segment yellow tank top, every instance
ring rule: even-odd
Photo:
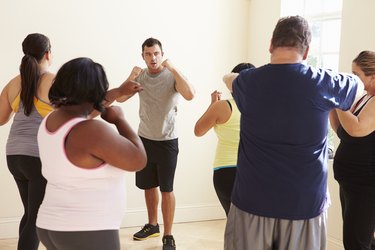
[[[237,157],[239,141],[240,123],[240,113],[238,109],[234,100],[230,99],[229,101],[233,110],[229,119],[226,123],[214,125],[214,130],[217,136],[218,140],[216,150],[216,154],[214,162],[214,170],[227,167],[233,167],[237,165]]]
[[[41,100],[36,97],[34,97],[34,105],[38,113],[43,117],[44,117],[53,110],[52,106],[51,106],[47,103]],[[16,112],[18,111],[20,102],[20,95],[19,93],[13,102],[12,102],[11,106],[13,111]]]

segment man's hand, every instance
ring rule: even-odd
[[[165,67],[169,70],[171,71],[175,68],[174,67],[170,60],[168,59],[167,59],[163,61],[161,65],[164,67]]]
[[[135,81],[135,80],[143,71],[143,69],[137,66],[135,66],[132,70],[127,80],[128,81]]]

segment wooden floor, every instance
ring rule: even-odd
[[[173,225],[173,232],[177,247],[178,250],[218,250],[223,249],[225,220],[214,220],[212,221],[207,221],[187,223],[177,223]],[[162,248],[161,236],[156,238],[152,238],[145,241],[133,241],[132,236],[135,232],[140,231],[140,227],[134,228],[123,228],[120,230],[121,250],[161,250]],[[0,250],[17,250],[17,239],[2,239],[0,242]],[[38,250],[45,250],[45,248],[41,245]]]

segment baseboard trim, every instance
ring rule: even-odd
[[[225,214],[221,206],[215,205],[206,205],[202,205],[194,206],[181,206],[176,208],[175,219],[175,223],[189,222],[221,219],[225,219]],[[146,223],[147,215],[147,210],[142,208],[140,209],[129,209],[126,213],[122,222],[121,227],[132,227],[141,226]],[[18,225],[21,218],[15,217],[8,218],[0,218],[0,239],[13,238],[18,238]],[[328,236],[327,241],[327,250],[344,250],[343,245],[341,240]],[[162,218],[160,210],[159,212],[159,218],[163,219]],[[162,224],[162,221],[159,222]]]
[[[341,240],[331,237],[328,236],[327,241],[327,249],[330,250],[344,250],[343,243]]]
[[[1,218],[0,221],[0,239],[13,238],[18,237],[18,231],[19,223],[21,218],[19,217],[10,217],[6,218]]]
[[[214,204],[201,204],[203,205],[185,206],[180,206],[176,207],[174,223],[210,220],[224,219],[225,215],[224,211],[220,205]],[[128,209],[126,213],[122,222],[121,227],[132,227],[141,226],[147,223],[147,212],[145,208],[138,209]],[[0,218],[0,239],[13,238],[18,237],[18,228],[19,222],[21,218],[17,217],[13,217],[11,218]],[[161,211],[159,210],[158,216],[160,219],[160,224],[163,224]]]

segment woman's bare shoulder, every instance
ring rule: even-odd
[[[21,89],[21,79],[20,75],[17,75],[17,76],[10,80],[6,86],[7,90],[8,100],[11,102],[16,98],[19,93]]]
[[[16,87],[18,87],[18,89],[21,85],[21,77],[22,76],[18,75],[16,76],[9,81],[7,85],[13,88]]]
[[[47,72],[43,74],[40,79],[41,84],[51,85],[55,77],[55,74],[48,72]]]

